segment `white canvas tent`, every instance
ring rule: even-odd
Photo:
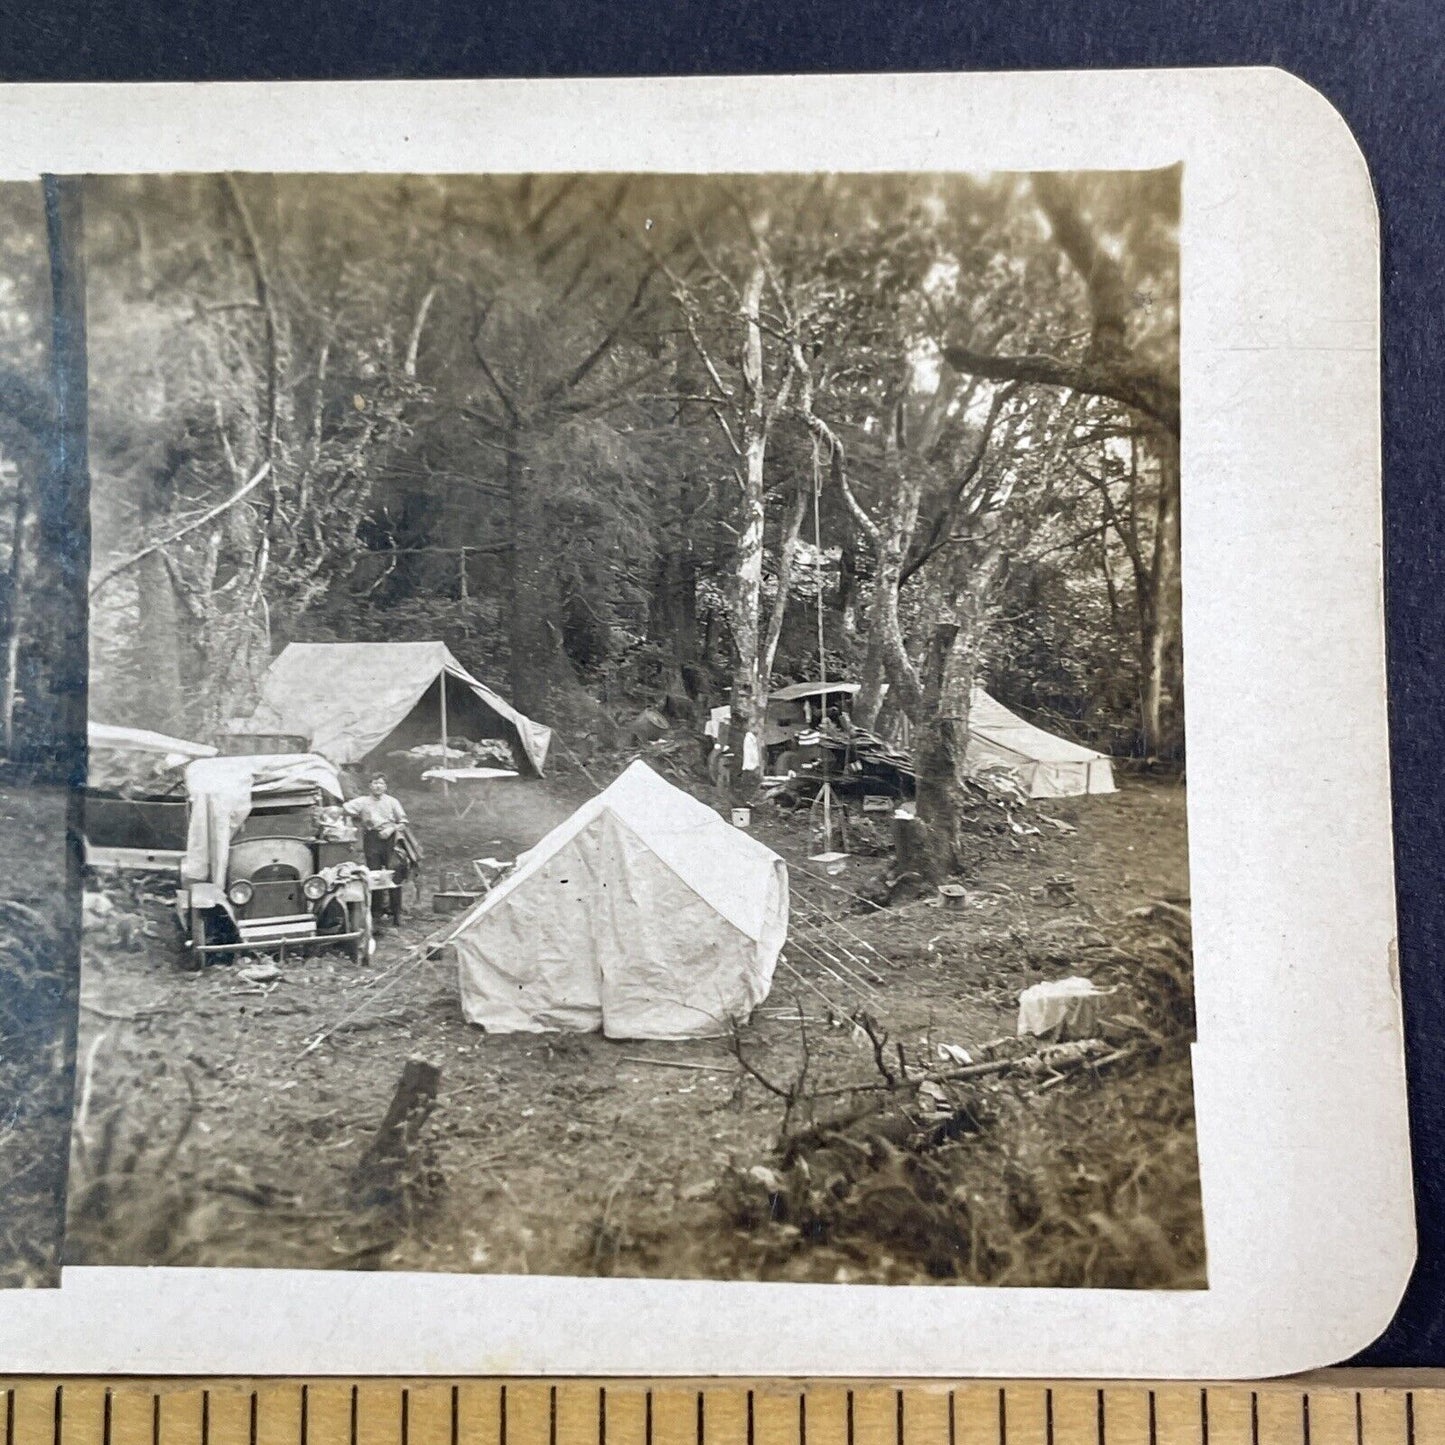
[[[788,877],[783,861],[753,837],[727,823],[711,809],[637,762],[523,855],[514,871],[460,920],[450,938],[457,955],[463,1011],[468,1020],[493,1032],[602,1031],[611,1038],[677,1039],[725,1034],[731,1020],[744,1018],[767,996],[788,922]]]
[[[975,689],[970,702],[969,738],[965,761],[972,772],[994,767],[1005,769],[1029,797],[1040,798],[1116,792],[1111,763],[1106,755],[1059,737],[1025,721],[980,689]]]
[[[443,642],[289,644],[272,663],[262,682],[260,703],[251,718],[231,724],[232,731],[305,735],[311,749],[342,765],[357,763],[389,742],[395,747],[442,739],[501,737],[516,747],[519,762],[541,775],[551,738],[551,730],[526,717],[464,669]]]

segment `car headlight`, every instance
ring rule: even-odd
[[[306,899],[314,903],[320,900],[328,890],[328,885],[326,879],[320,875],[313,875],[305,880],[302,886],[302,890]]]
[[[254,887],[248,880],[236,880],[230,884],[227,890],[227,896],[232,904],[238,907],[244,906],[251,901],[254,895]]]

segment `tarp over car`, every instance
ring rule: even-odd
[[[224,888],[231,841],[252,810],[252,799],[318,791],[333,803],[341,803],[344,794],[336,766],[326,758],[310,753],[263,756],[219,756],[196,760],[187,766],[185,778],[190,807],[186,852],[181,864],[182,882],[212,882]]]
[[[518,762],[540,776],[551,739],[551,729],[527,717],[467,671],[441,641],[383,643],[291,643],[273,661],[262,682],[260,701],[251,719],[231,724],[232,730],[289,733],[307,736],[310,748],[344,766],[360,762],[390,741],[397,747],[416,741],[435,741],[439,735],[442,689],[445,685],[449,733],[452,738],[504,737],[520,754]]]
[[[677,1039],[723,1035],[767,996],[788,925],[788,878],[784,861],[764,845],[637,761],[521,857],[514,871],[463,917],[450,936],[458,961],[462,1008],[467,1019],[493,1032],[596,1031],[613,1038]]]
[[[110,725],[92,721],[87,726],[88,759],[87,770],[87,787],[96,792],[143,796],[180,792],[185,767],[191,760],[213,757],[218,752],[215,747],[149,730]]]

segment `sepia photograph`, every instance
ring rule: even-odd
[[[320,176],[231,173],[94,177],[81,184],[62,239],[84,282],[91,508],[88,765],[81,825],[84,933],[64,1262],[867,1283],[1198,1289],[1207,1284],[1190,1062],[1194,1025],[1180,624],[1179,168],[1129,172],[927,174]],[[7,190],[5,228],[44,253],[36,186]],[[19,348],[41,323],[12,288],[5,343]]]

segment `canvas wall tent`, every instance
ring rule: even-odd
[[[1111,793],[1116,791],[1111,762],[1104,754],[1071,742],[1026,722],[980,689],[975,689],[970,702],[969,740],[965,759],[971,772],[998,766],[1008,772],[1028,796],[1035,798]]]
[[[289,644],[272,663],[261,684],[261,699],[251,719],[231,723],[232,731],[290,733],[307,736],[310,748],[342,765],[357,764],[373,754],[438,741],[444,729],[450,739],[502,738],[511,744],[519,767],[540,776],[551,739],[551,730],[523,715],[464,669],[441,641],[440,642]]]
[[[615,1038],[675,1039],[723,1035],[766,997],[788,927],[788,879],[784,861],[751,836],[727,823],[711,809],[637,762],[523,855],[514,871],[461,919],[449,940],[456,949],[463,1011],[468,1020],[494,1032],[596,1031]]]

